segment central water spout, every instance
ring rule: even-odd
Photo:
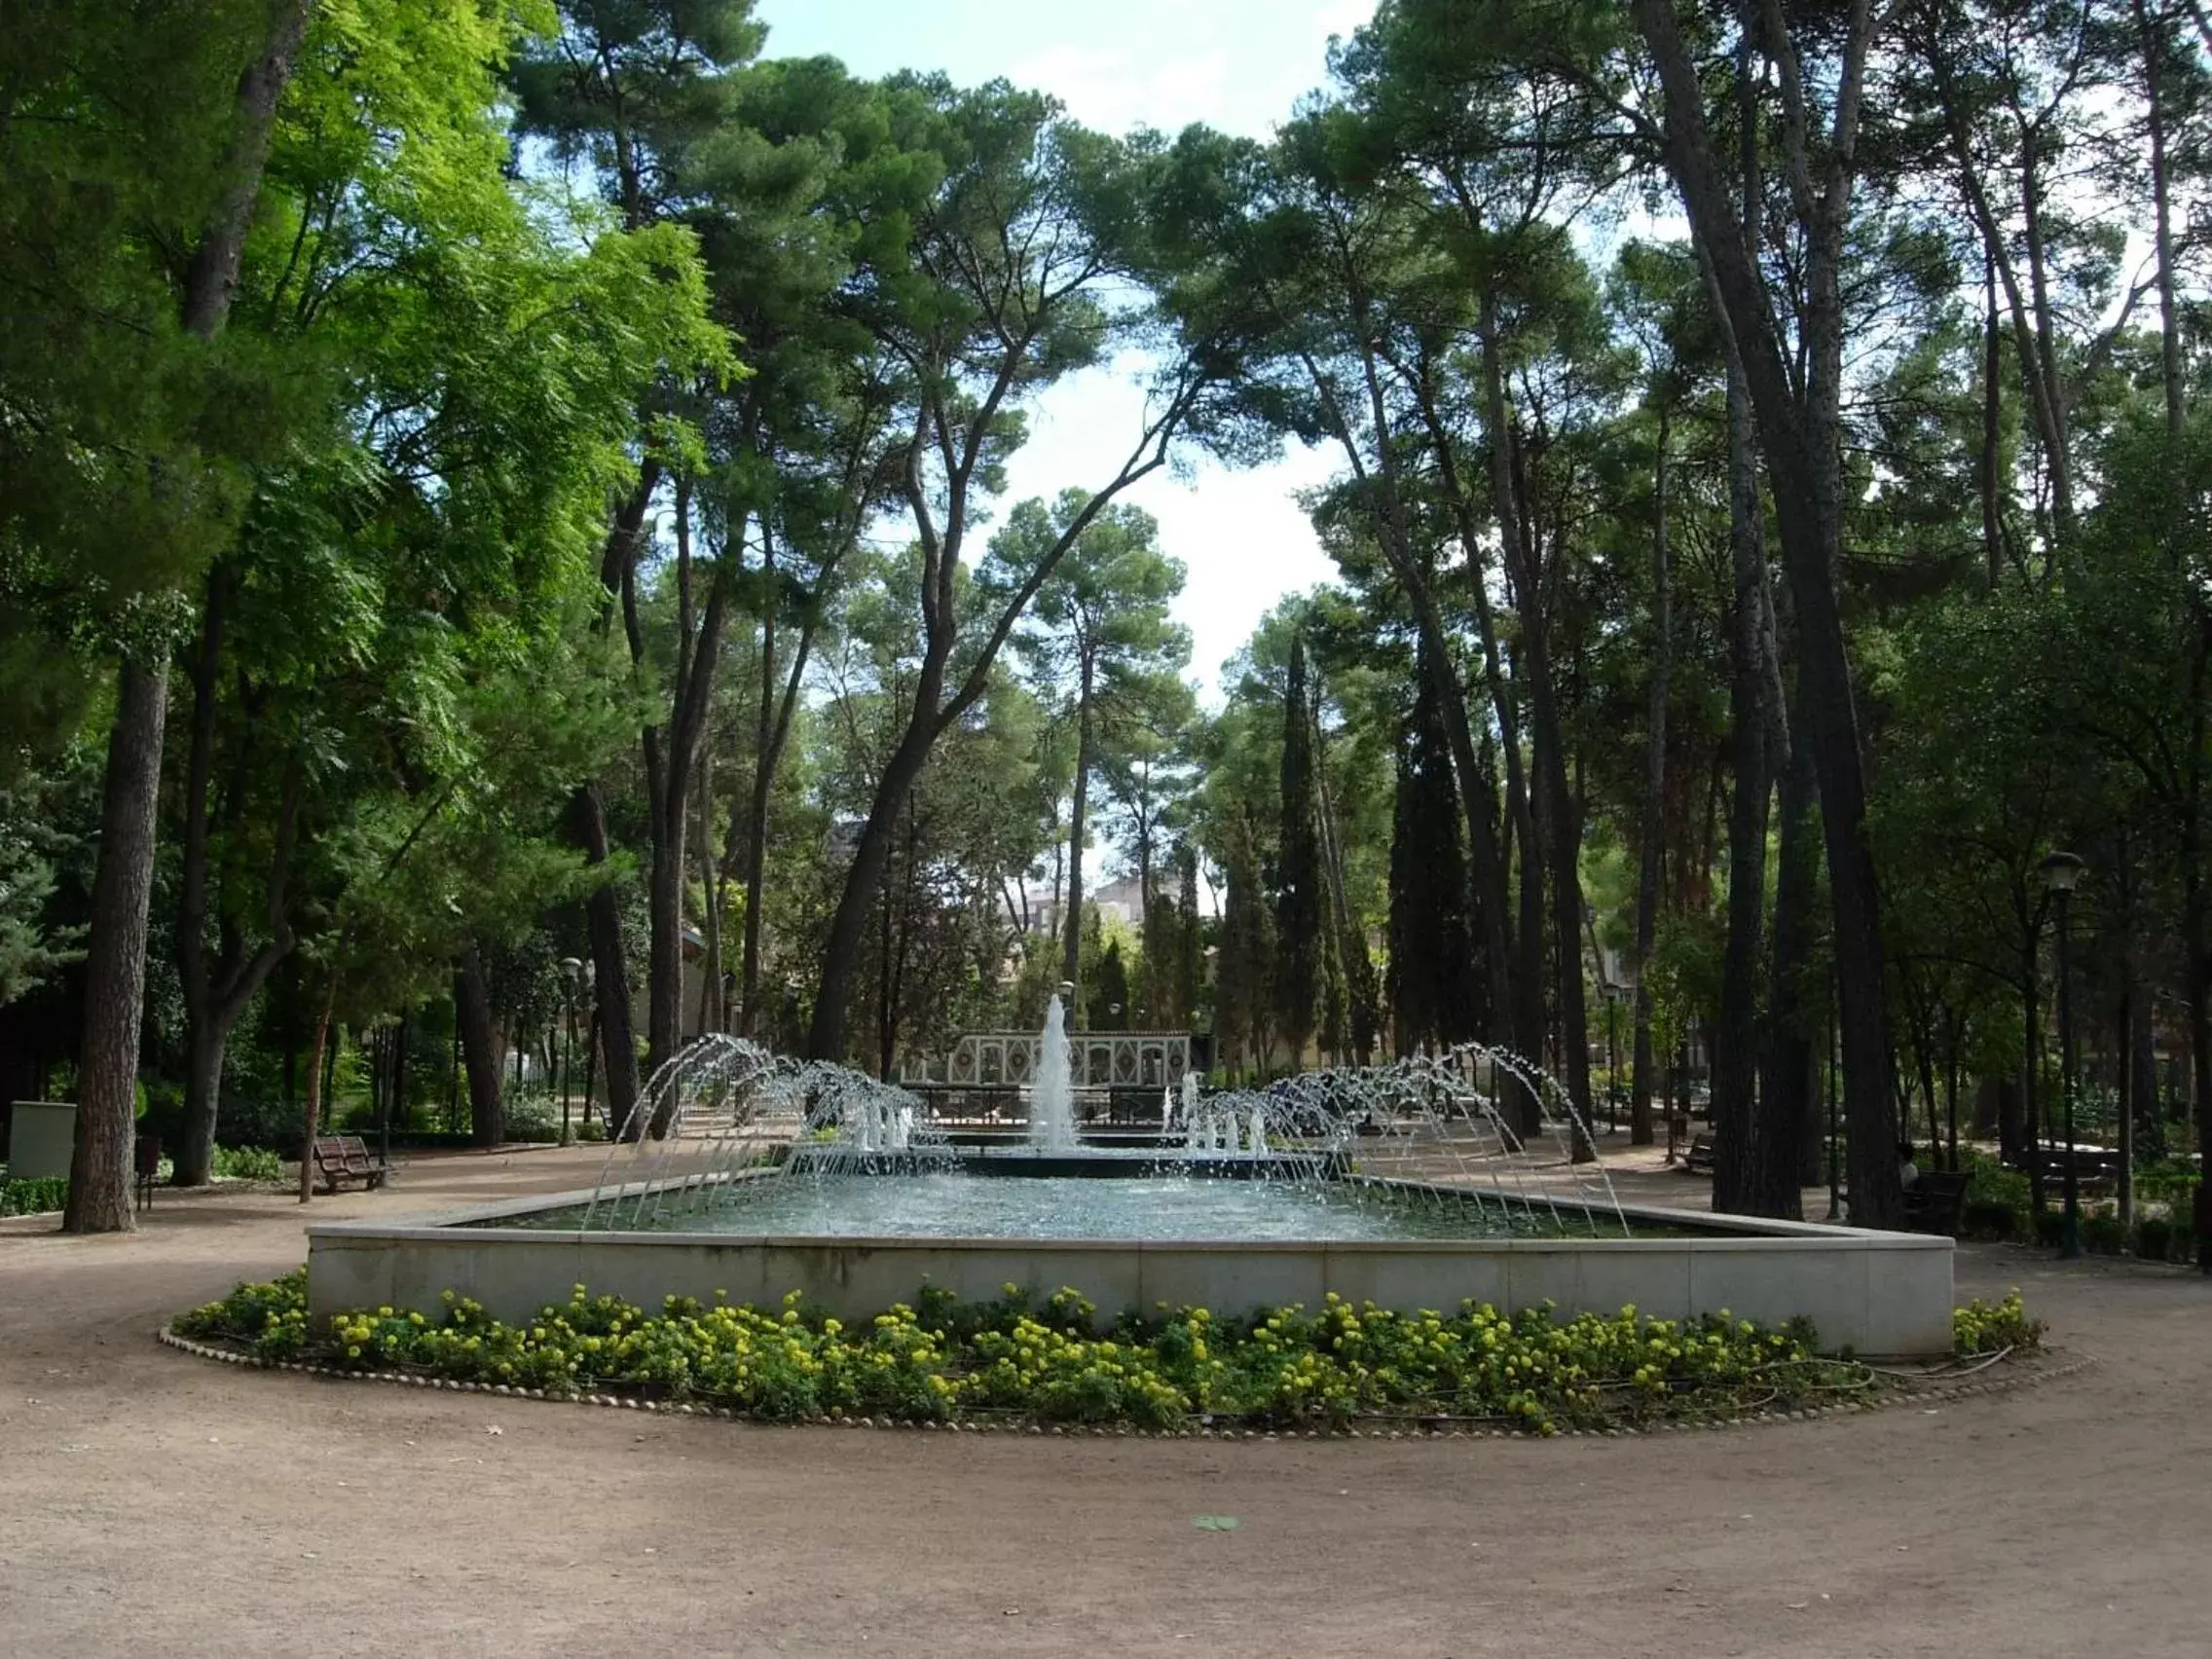
[[[1039,1060],[1031,1090],[1027,1139],[1033,1148],[1063,1150],[1075,1145],[1072,1093],[1072,1070],[1063,1005],[1056,994],[1050,1001],[1041,1039]]]

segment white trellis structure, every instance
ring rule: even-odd
[[[1070,1032],[1069,1043],[1073,1086],[1078,1088],[1178,1088],[1190,1064],[1189,1032]],[[1035,1077],[1042,1041],[1040,1033],[966,1033],[941,1059],[903,1062],[898,1079],[902,1084],[962,1088],[1026,1088]]]

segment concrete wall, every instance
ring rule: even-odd
[[[11,1108],[8,1170],[13,1180],[69,1176],[72,1161],[77,1106],[71,1103],[18,1101]]]
[[[1514,1238],[1434,1242],[1155,1242],[916,1238],[825,1240],[705,1234],[578,1234],[450,1225],[458,1216],[407,1227],[353,1223],[310,1226],[310,1295],[315,1314],[385,1305],[432,1310],[446,1288],[473,1298],[501,1319],[520,1320],[581,1283],[653,1309],[670,1293],[765,1305],[795,1288],[838,1317],[865,1317],[913,1298],[925,1282],[972,1300],[997,1296],[1011,1282],[1041,1298],[1065,1285],[1080,1289],[1107,1317],[1124,1309],[1189,1305],[1229,1311],[1294,1302],[1316,1308],[1327,1292],[1403,1309],[1453,1309],[1467,1297],[1511,1309],[1551,1302],[1562,1316],[1632,1306],[1654,1317],[1725,1311],[1772,1325],[1811,1317],[1825,1348],[1897,1356],[1943,1354],[1951,1349],[1952,1246],[1949,1239],[1794,1224],[1732,1224],[1708,1216],[1647,1209],[1631,1215],[1715,1228],[1720,1236],[1569,1240]],[[468,1215],[495,1218],[553,1204],[539,1199]]]

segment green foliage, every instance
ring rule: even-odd
[[[1398,756],[1390,858],[1387,988],[1397,1052],[1404,1053],[1428,1044],[1447,1045],[1477,1036],[1472,1018],[1477,998],[1460,807],[1454,780],[1448,736],[1424,656],[1416,664],[1414,696]]]
[[[246,1180],[275,1181],[282,1177],[282,1160],[276,1151],[258,1147],[229,1147],[218,1144],[214,1152],[212,1171],[218,1177]]]
[[[696,1400],[779,1421],[848,1413],[924,1421],[1000,1416],[1039,1421],[1179,1427],[1194,1419],[1291,1426],[1343,1423],[1366,1416],[1475,1419],[1530,1432],[1735,1413],[1867,1382],[1851,1370],[1818,1358],[1809,1326],[1772,1332],[1724,1314],[1684,1321],[1646,1318],[1633,1309],[1558,1321],[1547,1306],[1509,1315],[1470,1302],[1455,1314],[1396,1312],[1329,1296],[1315,1313],[1290,1307],[1228,1320],[1195,1308],[1125,1316],[1101,1336],[1091,1303],[1066,1288],[1034,1310],[1016,1286],[992,1303],[963,1304],[932,1290],[855,1328],[803,1307],[796,1291],[769,1309],[671,1296],[657,1314],[578,1285],[567,1303],[543,1308],[528,1324],[507,1326],[450,1290],[432,1311],[388,1307],[335,1315],[325,1331],[306,1326],[304,1277],[298,1273],[271,1285],[248,1285],[175,1321],[180,1334],[236,1344],[263,1358],[309,1356],[346,1369],[409,1371],[566,1394],[606,1389]],[[1960,1351],[2033,1343],[2037,1333],[2014,1295],[2001,1306],[1958,1310]]]
[[[1981,1356],[2002,1350],[2037,1346],[2046,1327],[2027,1315],[2019,1290],[2014,1288],[1999,1303],[1992,1305],[1978,1298],[1953,1312],[1954,1351],[1961,1359]]]
[[[68,1183],[66,1176],[19,1178],[0,1180],[0,1216],[35,1214],[62,1209],[67,1202]]]
[[[503,1107],[503,1121],[506,1140],[510,1142],[553,1143],[561,1140],[561,1119],[558,1104],[550,1095],[540,1089],[508,1094]]]

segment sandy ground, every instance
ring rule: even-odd
[[[1655,1655],[1907,1656],[2212,1653],[2211,1284],[2182,1272],[2104,1263],[2064,1269],[2023,1251],[1962,1249],[1961,1296],[2021,1284],[2060,1344],[2102,1360],[2083,1374],[2000,1397],[1812,1423],[1625,1441],[1241,1444],[988,1438],[757,1427],[327,1382],[206,1365],[151,1341],[165,1315],[303,1259],[298,1206],[276,1194],[165,1198],[139,1236],[67,1240],[37,1220],[0,1223],[0,1655],[297,1654],[1498,1655],[1596,1659]],[[571,1187],[597,1159],[583,1150],[417,1161],[393,1192],[316,1201],[315,1218],[401,1215],[502,1194]],[[1624,1196],[1687,1198],[1704,1183],[1630,1171]],[[1237,1517],[1236,1530],[1197,1530],[1199,1515]]]

